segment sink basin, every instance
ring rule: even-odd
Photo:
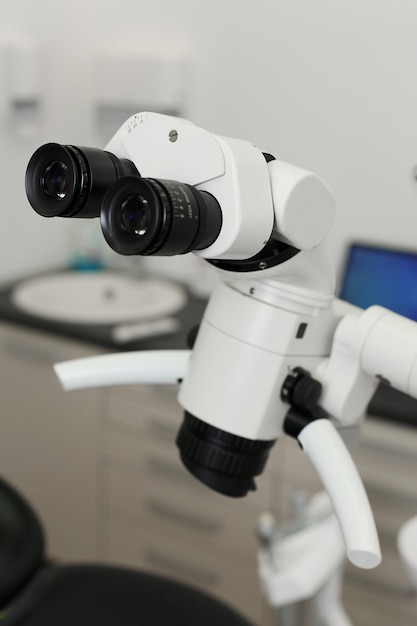
[[[186,300],[186,294],[180,287],[162,280],[146,279],[140,280],[108,271],[87,273],[64,272],[27,280],[16,287],[12,295],[13,304],[20,310],[31,315],[45,319],[62,322],[85,324],[108,324],[132,321],[150,320],[172,314],[184,307]]]

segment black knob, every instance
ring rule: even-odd
[[[314,379],[309,372],[300,367],[296,367],[286,378],[281,389],[281,398],[284,402],[302,409],[311,410],[317,406],[322,390],[322,386],[320,382]]]

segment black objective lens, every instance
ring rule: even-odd
[[[25,184],[28,199],[35,211],[46,217],[58,216],[63,217],[98,217],[100,213],[102,198],[109,187],[118,179],[127,175],[139,175],[133,163],[126,159],[119,159],[109,152],[93,148],[84,148],[72,146],[65,146],[55,143],[50,143],[42,146],[32,155],[27,168]]]
[[[190,185],[176,181],[131,177],[126,177],[117,181],[107,192],[103,200],[101,214],[101,225],[106,242],[117,252],[126,255],[160,255],[167,256],[185,253],[206,248],[216,240],[220,232],[222,224],[222,216],[220,207],[216,199],[209,192],[200,191]]]
[[[179,431],[176,442],[179,449],[181,459],[186,468],[198,479],[215,491],[231,497],[243,497],[250,491],[254,491],[256,487],[254,477],[262,473],[275,440],[268,441],[260,440],[252,440],[237,436],[214,427],[186,412],[185,413],[183,423]]]

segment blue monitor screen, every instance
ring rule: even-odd
[[[386,307],[395,312],[417,321],[417,253],[386,248],[357,244],[353,244],[350,248],[339,294],[341,299],[363,308],[376,304]]]

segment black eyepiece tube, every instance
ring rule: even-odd
[[[126,159],[120,159],[111,153],[99,149],[49,143],[42,146],[34,153],[29,162],[26,172],[25,184],[27,197],[34,210],[41,215],[47,217],[69,217],[90,218],[99,216],[103,197],[109,187],[120,178],[127,175],[139,177],[139,173],[133,163]]]
[[[103,200],[101,214],[101,225],[104,236],[109,246],[117,252],[124,255],[150,255],[171,256],[208,248],[217,238],[222,228],[222,213],[219,203],[210,193],[199,190],[191,185],[176,181],[147,178],[126,177],[117,181],[107,192]]]

